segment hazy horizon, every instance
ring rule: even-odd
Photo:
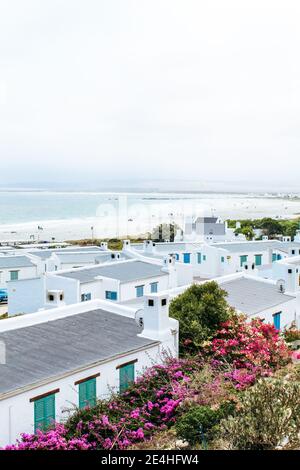
[[[121,188],[164,189],[163,178],[171,190],[204,190],[287,191],[297,191],[300,171],[300,64],[298,60],[300,41],[299,17],[300,5],[298,1],[260,0],[202,0],[169,0],[148,2],[144,0],[63,0],[3,0],[0,5],[0,130],[1,187],[36,187],[101,189],[110,185]]]
[[[126,179],[91,181],[87,182],[83,181],[72,181],[50,182],[25,181],[4,185],[0,185],[0,193],[3,191],[49,191],[58,192],[62,191],[73,192],[109,192],[156,193],[210,193],[232,193],[259,194],[270,193],[274,194],[281,193],[287,194],[292,193],[300,194],[299,185],[283,184],[274,186],[267,183],[254,183],[250,181],[232,182],[185,180],[178,180],[174,179],[168,180],[161,179],[151,180],[126,180]]]

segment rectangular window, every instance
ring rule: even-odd
[[[79,383],[79,408],[81,409],[87,407],[92,407],[96,405],[96,378],[93,378]]]
[[[83,302],[91,300],[91,293],[85,293],[81,295],[81,301]]]
[[[278,330],[280,330],[280,324],[281,316],[281,312],[280,312],[273,314],[273,321],[274,327]]]
[[[105,291],[105,298],[108,300],[117,301],[117,292],[115,291]]]
[[[143,297],[144,293],[144,285],[140,285],[142,286],[136,286],[136,297]]]
[[[157,293],[158,291],[158,282],[152,282],[150,285],[151,289],[151,293]]]
[[[282,258],[281,254],[277,254],[277,260],[281,260]]]
[[[126,391],[130,384],[130,383],[134,381],[135,377],[135,365],[133,362],[132,364],[128,364],[120,367],[119,370],[120,389],[120,393]]]
[[[261,266],[262,264],[262,255],[255,255],[255,265],[257,266]]]
[[[206,261],[207,258],[206,255],[203,255],[203,261]]]
[[[187,264],[191,263],[190,262],[190,253],[183,253],[183,262]]]
[[[247,263],[248,256],[247,255],[244,255],[240,256],[240,267],[243,267],[245,263]]]
[[[178,262],[179,260],[179,254],[177,253],[175,253],[175,257]]]
[[[19,276],[19,271],[10,271],[10,280],[13,281],[18,280]]]
[[[197,253],[197,263],[200,264],[201,264],[202,260],[202,254],[201,253]]]
[[[276,261],[277,257],[276,253],[273,253],[272,256],[272,262]]]
[[[223,255],[221,258],[221,263],[224,263],[225,262],[225,258]]]
[[[51,394],[49,395],[34,401],[34,425],[35,433],[39,429],[44,431],[55,422],[55,394]]]

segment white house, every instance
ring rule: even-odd
[[[300,297],[294,294],[282,291],[281,286],[274,281],[262,279],[258,277],[248,276],[242,273],[236,275],[228,276],[214,280],[228,293],[227,302],[239,312],[245,314],[250,318],[258,318],[262,319],[267,323],[271,323],[278,329],[283,329],[290,326],[293,321],[300,326]]]
[[[28,256],[24,255],[12,255],[14,256],[6,255],[2,255],[0,258],[0,288],[7,288],[7,282],[12,281],[26,279],[38,276],[37,264],[34,263]]]
[[[236,234],[234,229],[229,228],[227,221],[223,221],[221,218],[213,216],[199,216],[193,219],[191,218],[186,220],[185,224],[185,228],[181,238],[185,241],[194,241],[199,242],[212,243],[226,241],[241,241],[246,240],[245,235],[241,234]],[[239,223],[238,222],[236,228],[239,228]],[[178,234],[177,237],[178,240]]]
[[[218,283],[228,294],[226,299],[229,305],[233,307],[238,313],[243,313],[250,318],[260,318],[269,323],[274,324],[279,330],[289,326],[294,322],[300,327],[300,294],[283,291],[279,282],[268,280],[241,272],[237,273],[199,282],[196,284],[203,284],[207,282],[214,281]],[[186,285],[167,291],[171,301],[186,290],[191,285]]]
[[[163,264],[142,261],[133,259],[122,261],[117,260],[109,263],[89,267],[50,273],[40,277],[22,282],[8,282],[8,315],[31,313],[40,309],[54,308],[60,305],[67,305],[95,299],[104,299],[119,302],[137,298],[142,299],[144,295],[151,294],[192,282],[192,274],[190,269],[181,284],[178,279],[178,267],[173,257],[166,257]]]
[[[85,266],[96,264],[97,257],[100,257],[98,262],[101,262],[101,256],[104,262],[110,260],[112,251],[107,249],[107,244],[103,242],[102,246],[69,247],[60,249],[29,249],[26,254],[38,265],[38,273],[41,274],[48,272]]]
[[[229,242],[218,243],[178,242],[167,242],[157,243],[147,239],[143,244],[130,244],[130,242],[125,242],[123,252],[130,256],[142,259],[150,258],[155,259],[160,259],[167,255],[174,255],[177,261],[182,264],[191,266],[194,278],[203,279],[226,275],[242,271],[246,273],[251,273],[256,275],[258,268],[289,256],[296,256],[300,251],[300,244],[296,243],[281,242],[277,240]]]
[[[276,281],[281,285],[283,290],[288,292],[295,293],[300,292],[300,256],[293,256],[291,257],[287,257],[281,260],[275,262],[270,265],[261,267],[258,271],[258,275],[266,279],[272,279]]]
[[[67,417],[65,410],[94,404],[97,398],[107,398],[112,391],[125,391],[130,382],[138,376],[149,366],[162,362],[165,354],[178,356],[178,322],[168,316],[168,299],[166,295],[154,294],[145,297],[144,308],[140,310],[131,309],[106,301],[93,301],[8,319],[0,323],[0,341],[6,352],[6,361],[2,356],[0,366],[0,446],[14,443],[21,433],[32,433],[37,429],[47,427],[54,420],[59,421]]]

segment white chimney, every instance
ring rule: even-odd
[[[149,253],[153,253],[155,245],[152,240],[145,240],[143,244],[144,250],[144,252]]]
[[[183,239],[183,233],[181,229],[177,229],[176,234],[174,240],[175,242],[182,241]]]
[[[163,262],[163,266],[162,270],[163,272],[167,272],[169,274],[168,287],[169,289],[174,288],[178,286],[178,279],[177,270],[175,262],[176,262],[176,258],[175,255],[170,254],[166,256],[165,255]]]
[[[125,240],[123,241],[123,245],[122,249],[124,250],[127,250],[131,248],[131,245],[130,240]]]
[[[156,339],[161,339],[170,334],[170,330],[177,326],[178,331],[178,323],[176,320],[169,318],[169,298],[168,294],[159,293],[157,294],[148,295],[144,297],[144,307],[140,314],[142,319],[143,330],[140,336]]]
[[[178,357],[179,331],[179,321],[169,317],[169,296],[162,293],[145,296],[144,299],[144,310],[137,312],[139,317],[139,324],[143,327],[143,331],[139,336],[153,339],[161,342],[158,352],[160,358],[162,353],[165,352],[169,355],[170,354],[175,357]]]
[[[54,308],[61,307],[65,305],[64,298],[64,291],[62,290],[48,290],[46,293],[46,302],[45,304],[47,308]]]

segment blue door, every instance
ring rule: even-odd
[[[281,312],[279,312],[273,315],[273,319],[274,327],[278,330],[280,330],[280,324],[281,316]]]
[[[184,263],[189,264],[190,262],[190,253],[184,253],[183,255],[183,259]]]

